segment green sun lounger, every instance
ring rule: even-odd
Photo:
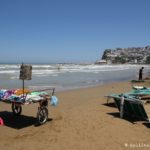
[[[137,98],[143,101],[144,101],[144,103],[150,102],[150,88],[142,87],[138,87],[134,86],[132,91],[128,92],[129,93],[124,93],[124,95],[132,96]]]
[[[145,88],[141,89],[135,89],[125,94],[136,95],[140,95],[138,96],[143,95],[150,95],[150,88]]]
[[[131,80],[132,83],[141,82],[146,82],[143,80]]]
[[[133,98],[134,99],[129,98],[125,98],[124,96],[123,112],[124,115],[126,115],[140,119],[146,120],[149,121],[149,119],[144,107],[143,102],[137,99]],[[114,96],[113,98],[117,107],[121,113],[121,98],[118,94],[118,96]]]

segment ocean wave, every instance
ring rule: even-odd
[[[3,69],[13,69],[11,68],[17,69],[21,67],[18,65],[0,65],[0,68]]]
[[[34,89],[39,88],[48,88],[53,86],[59,89],[73,88],[77,87],[90,86],[101,84],[111,81],[134,79],[138,76],[138,71],[141,66],[145,67],[144,71],[144,75],[147,70],[148,73],[150,69],[150,65],[98,65],[90,64],[86,65],[72,64],[54,64],[46,65],[48,64],[45,65],[32,65],[32,81],[26,82],[24,83],[28,86],[32,86],[30,87]],[[9,86],[16,87],[20,86],[19,76],[20,70],[20,69],[19,65],[0,65],[0,84],[9,88]],[[36,87],[31,87],[34,86]]]
[[[19,73],[19,71],[11,70],[2,70],[4,71],[0,71],[0,74],[14,74]]]
[[[32,70],[32,74],[36,76],[48,76],[46,75],[58,76],[59,74],[68,73],[92,73],[96,74],[102,72],[118,71],[127,70],[133,70],[131,69],[137,70],[142,66],[140,65],[133,65],[127,64],[121,65],[100,65],[90,64],[86,65],[80,64],[82,65],[76,64],[55,64],[45,65],[41,64],[43,65],[33,65]],[[19,74],[20,70],[20,66],[18,65],[0,65],[0,74]],[[145,65],[143,66],[146,68],[150,68],[149,66]]]

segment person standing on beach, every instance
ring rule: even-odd
[[[144,67],[142,67],[141,69],[140,67],[139,74],[139,80],[142,80],[143,78],[143,71]]]

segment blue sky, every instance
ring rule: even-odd
[[[150,0],[0,0],[0,62],[14,62],[18,63],[23,62],[27,63],[32,62],[46,63],[67,62],[93,62],[100,58],[104,50],[108,48],[115,48],[120,47],[124,48],[129,47],[142,47],[150,45],[150,8],[149,10]]]

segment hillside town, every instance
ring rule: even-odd
[[[96,61],[95,65],[96,64],[122,64],[126,63],[131,64],[150,64],[150,46],[146,46],[144,47],[137,47],[123,48],[109,49],[105,49],[102,56],[101,60]]]

